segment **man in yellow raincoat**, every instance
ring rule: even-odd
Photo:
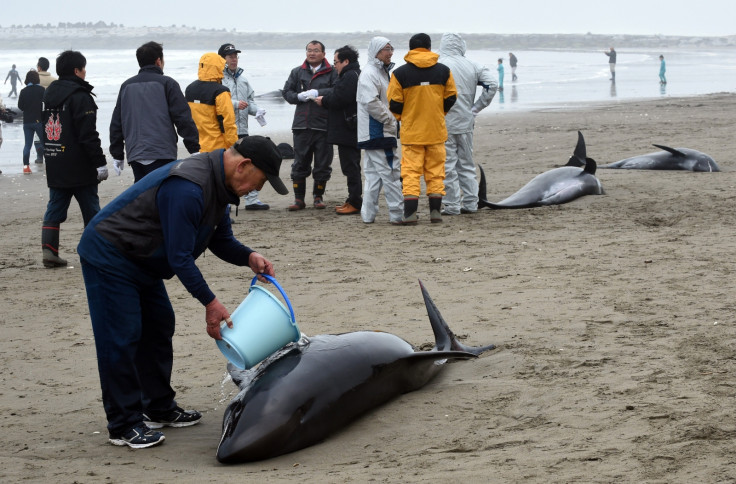
[[[225,59],[215,52],[205,54],[200,58],[198,72],[198,80],[191,83],[185,90],[185,97],[191,110],[192,116],[199,132],[199,144],[202,152],[209,152],[219,149],[227,149],[237,141],[237,130],[230,92],[228,88],[221,84],[224,75]]]
[[[445,116],[456,101],[457,93],[453,77],[449,68],[438,62],[438,54],[431,52],[431,39],[427,34],[421,33],[411,37],[409,45],[410,50],[404,58],[407,63],[394,71],[390,81],[387,94],[390,110],[401,124],[400,135],[402,146],[402,173],[404,208],[403,224],[412,225],[417,223],[418,199],[420,195],[420,178],[424,176],[430,208],[430,219],[432,223],[441,222],[441,206],[444,190],[445,142],[447,138]]]

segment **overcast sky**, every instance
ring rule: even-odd
[[[228,30],[274,32],[349,32],[379,30],[393,32],[528,33],[569,33],[716,36],[736,34],[736,0],[620,0],[605,2],[598,0],[517,0],[495,1],[469,0],[426,0],[422,1],[390,0],[366,1],[344,0],[317,0],[312,2],[289,0],[227,0],[220,2],[197,0],[160,1],[142,0],[120,0],[111,2],[104,0],[38,0],[28,2],[9,0],[4,2],[0,15],[0,25],[4,27],[39,23],[56,25],[59,21],[112,22],[128,27],[186,25],[201,28],[224,28]]]

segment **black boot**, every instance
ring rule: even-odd
[[[304,202],[306,190],[306,180],[303,179],[299,180],[293,180],[293,185],[295,197],[294,203],[288,207],[288,211],[296,211],[301,210],[305,208],[305,202]]]
[[[325,190],[327,181],[319,181],[315,180],[313,188],[314,204],[314,208],[319,209],[324,209],[326,206],[323,201],[323,197]]]
[[[418,221],[417,209],[418,209],[418,197],[404,197],[404,215],[402,219],[402,225],[416,225]]]
[[[43,264],[46,268],[62,267],[67,265],[67,261],[58,257],[59,233],[59,223],[49,222],[44,221],[42,228],[42,242]]]
[[[442,194],[430,193],[428,195],[430,211],[430,219],[431,223],[438,223],[442,222],[441,208],[442,200]]]

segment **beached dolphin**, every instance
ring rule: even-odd
[[[481,181],[479,185],[479,208],[486,207],[493,209],[513,209],[534,207],[566,203],[585,195],[600,195],[605,193],[600,181],[595,177],[596,163],[592,158],[586,157],[586,147],[582,133],[578,130],[578,142],[572,156],[566,166],[556,168],[538,175],[518,191],[502,201],[495,203],[487,201],[486,182],[484,173],[481,166]]]
[[[623,169],[660,170],[682,170],[698,172],[719,172],[720,170],[716,162],[711,156],[696,150],[685,148],[672,148],[665,146],[655,144],[653,145],[665,151],[656,152],[629,158],[605,165],[601,165],[600,168]]]
[[[401,394],[419,389],[440,371],[448,359],[471,359],[496,346],[468,347],[458,342],[420,281],[421,290],[435,337],[435,347],[430,351],[415,351],[411,345],[397,336],[385,332],[364,331],[341,334],[304,337],[299,342],[290,344],[252,370],[240,370],[228,364],[229,373],[241,390],[224,412],[222,435],[217,451],[217,459],[224,463],[236,463],[267,459],[301,449],[318,443],[334,432],[345,427],[361,415]]]

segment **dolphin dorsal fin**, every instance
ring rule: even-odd
[[[578,141],[573,154],[569,161],[568,160],[567,166],[575,166],[582,167],[586,165],[586,147],[584,139],[582,133],[578,130]]]
[[[652,145],[656,147],[657,147],[672,154],[672,155],[677,156],[685,157],[686,155],[680,151],[676,149],[661,145],[655,144]]]

